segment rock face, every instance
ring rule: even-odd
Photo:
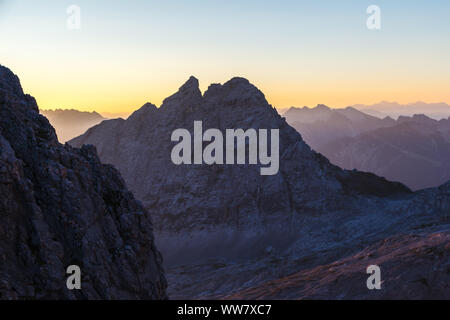
[[[126,120],[109,120],[88,130],[85,134],[71,141],[71,145],[80,147],[85,144],[95,145],[103,162],[112,164],[120,170],[128,186],[153,214],[158,243],[165,259],[169,284],[169,295],[174,298],[199,298],[211,296],[223,296],[266,281],[279,278],[306,268],[329,264],[390,236],[425,228],[441,228],[448,223],[450,202],[450,185],[414,194],[402,184],[390,182],[373,174],[343,170],[331,164],[326,158],[312,150],[303,140],[300,134],[286,122],[266,100],[262,92],[243,78],[234,78],[224,84],[212,84],[202,96],[197,79],[191,77],[175,94],[165,100],[160,108],[150,104],[145,105]],[[171,160],[171,151],[175,143],[171,142],[171,134],[175,129],[184,128],[192,133],[194,121],[202,120],[204,130],[215,127],[223,132],[227,129],[279,129],[280,143],[280,168],[277,175],[261,177],[258,165],[174,165]]]
[[[56,110],[40,110],[40,113],[46,117],[50,122],[53,127],[54,127],[58,137],[58,140],[63,144],[69,140],[74,138],[84,133],[88,129],[93,126],[107,119],[102,116],[96,112],[83,112],[75,110],[66,110],[58,109]]]
[[[0,66],[0,274],[0,299],[164,299],[166,295],[166,283],[161,266],[161,256],[155,247],[150,217],[147,212],[126,188],[120,174],[111,166],[101,164],[93,146],[77,149],[59,144],[55,132],[46,118],[40,115],[34,98],[23,93],[19,80],[9,69]],[[78,265],[81,269],[81,290],[68,290],[66,286],[66,268],[70,265]]]

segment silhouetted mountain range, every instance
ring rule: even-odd
[[[436,120],[445,119],[450,118],[450,105],[443,103],[427,103],[419,101],[414,103],[404,104],[400,104],[396,102],[391,102],[383,101],[377,104],[369,105],[354,105],[353,107],[368,114],[372,115],[376,117],[382,118],[389,116],[396,119],[400,116],[412,116],[415,114],[423,114],[427,116]]]
[[[375,173],[388,179],[404,183],[414,190],[441,185],[450,179],[450,120],[437,121],[423,116],[416,116],[410,118],[400,117],[397,125],[387,128],[379,129],[361,134],[355,137],[338,139],[318,148],[331,162],[347,169],[356,169]]]
[[[58,110],[40,110],[40,113],[46,117],[50,122],[55,129],[59,140],[62,144],[84,133],[88,129],[106,119],[102,116],[96,112],[84,112],[72,109],[68,110],[56,109]]]
[[[354,108],[350,107],[343,109],[332,109],[324,105],[319,105],[314,108],[302,107],[304,108],[297,108],[293,107],[283,114],[289,124],[302,134],[303,139],[312,147],[315,149],[330,142],[339,138],[349,137],[353,137],[361,133],[380,128],[391,126],[395,124],[395,120],[389,117],[381,119],[371,116],[359,111]]]
[[[95,145],[103,162],[112,164],[120,170],[127,184],[153,215],[158,246],[165,257],[170,297],[177,298],[226,297],[233,293],[303,270],[333,263],[387,238],[400,234],[422,237],[433,232],[448,230],[450,199],[450,183],[434,189],[413,193],[402,184],[390,182],[373,174],[344,170],[331,164],[326,158],[309,147],[298,132],[288,124],[266,100],[262,92],[243,78],[234,78],[224,84],[212,84],[204,94],[200,93],[198,80],[191,77],[177,92],[165,100],[160,108],[148,103],[127,119],[108,120],[90,129],[86,133],[70,142],[72,146]],[[192,134],[194,121],[203,121],[203,129],[216,128],[222,131],[230,128],[279,129],[280,143],[280,166],[278,174],[271,176],[261,176],[257,165],[174,165],[171,160],[171,134],[177,128],[187,128]],[[393,276],[401,274],[406,287],[418,289],[426,298],[438,295],[449,297],[450,292],[433,291],[426,283],[438,276],[448,280],[448,273],[440,269],[434,274],[426,267],[410,275],[400,258],[395,257],[388,264],[394,267]],[[413,298],[411,292],[386,285],[377,297]],[[352,109],[347,109],[353,121],[360,117],[373,122],[373,129],[378,128],[378,122]],[[324,281],[322,298],[340,298],[339,292],[333,290],[327,291],[328,284]],[[357,133],[367,129],[344,119],[348,132]],[[435,259],[445,264],[446,256],[436,255]],[[357,298],[359,293],[348,292],[346,297]],[[420,255],[412,252],[410,258],[420,260]],[[394,119],[385,119],[391,124]]]
[[[152,231],[152,224],[148,213],[127,189],[118,171],[111,166],[101,164],[93,147],[89,145],[79,149],[59,144],[54,130],[46,118],[39,114],[35,98],[23,93],[19,80],[9,69],[0,66],[0,271],[0,299],[162,299],[166,297],[166,283],[161,266],[161,255],[155,248]],[[67,278],[66,267],[77,264],[81,270],[82,290],[69,290],[66,285]]]
[[[331,109],[325,106],[320,105],[315,108],[291,108],[285,115],[289,123],[300,132],[305,140],[311,147],[325,156],[333,163],[345,169],[355,169],[374,173],[390,180],[402,182],[414,190],[441,185],[450,179],[450,119],[435,120],[423,115],[416,115],[412,117],[400,116],[396,121],[389,117],[380,119],[363,113],[351,107],[344,109]]]

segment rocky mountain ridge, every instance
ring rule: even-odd
[[[198,86],[198,80],[192,77],[175,94],[165,100],[160,108],[148,103],[125,120],[110,120],[90,129],[83,135],[69,142],[73,146],[95,145],[103,162],[113,164],[122,172],[128,185],[148,207],[154,206],[167,213],[162,217],[163,221],[170,216],[176,216],[181,229],[185,227],[185,219],[193,219],[193,215],[200,214],[195,225],[200,226],[205,219],[217,218],[217,224],[230,221],[220,221],[229,214],[220,211],[225,207],[234,212],[239,210],[260,212],[260,216],[287,211],[303,210],[316,201],[326,205],[327,195],[333,192],[345,194],[387,195],[408,194],[410,190],[399,184],[391,183],[374,175],[357,172],[344,171],[330,164],[327,159],[310,149],[295,130],[269,105],[260,91],[243,78],[234,78],[223,85],[212,84],[202,96]],[[280,129],[280,158],[282,163],[279,174],[273,177],[260,177],[257,166],[241,165],[212,165],[176,166],[170,160],[171,148],[175,145],[170,141],[171,133],[178,128],[186,128],[192,133],[195,120],[202,120],[204,129],[215,128],[224,131],[228,128],[257,128]],[[158,229],[175,228],[173,223],[158,223]],[[196,183],[184,183],[192,177]],[[210,195],[220,191],[220,197]],[[175,205],[173,198],[178,200],[179,206]],[[245,213],[238,216],[251,218]],[[183,189],[171,188],[183,185]],[[296,183],[303,180],[305,184]]]
[[[95,145],[103,162],[112,164],[120,170],[126,182],[153,215],[158,243],[165,257],[170,295],[179,298],[198,298],[212,296],[225,296],[230,293],[293,273],[297,270],[331,263],[390,236],[430,228],[448,228],[450,184],[414,194],[402,184],[390,182],[373,174],[339,169],[307,145],[300,134],[286,122],[266,100],[263,93],[244,78],[234,78],[223,84],[212,84],[202,95],[197,79],[191,77],[177,92],[165,100],[159,108],[147,103],[126,120],[109,120],[88,130],[85,134],[71,141],[74,146]],[[193,121],[202,121],[204,130],[214,127],[222,131],[230,128],[279,129],[280,141],[280,171],[275,176],[260,176],[258,165],[176,165],[171,162],[171,134],[175,129],[184,128],[193,133]]]
[[[285,115],[289,123],[300,132],[310,146],[325,156],[333,163],[344,169],[355,169],[376,174],[390,180],[402,182],[414,190],[439,186],[450,179],[450,119],[435,120],[424,115],[400,116],[396,121],[391,118],[379,119],[365,114],[352,108],[340,109],[331,109],[325,106],[319,106],[313,109],[305,108],[291,108]]]
[[[349,257],[344,258],[327,265],[304,270],[291,275],[239,291],[227,296],[208,297],[218,299],[288,299],[292,300],[317,299],[326,299],[331,296],[340,299],[356,299],[360,300],[377,299],[396,299],[400,297],[411,300],[428,299],[441,299],[448,296],[450,279],[450,274],[448,270],[450,266],[450,231],[425,234],[403,235],[394,236],[383,240]],[[382,281],[380,290],[368,290],[366,284],[368,274],[363,272],[367,266],[380,266]],[[429,270],[433,270],[433,274],[429,274]]]
[[[289,124],[302,134],[303,139],[314,149],[318,151],[323,146],[340,138],[354,137],[360,134],[382,128],[386,128],[395,125],[396,121],[388,116],[382,119],[366,114],[351,107],[340,109],[333,109],[323,105],[319,105],[313,108],[304,107],[302,108],[291,107],[288,111],[283,114]]]

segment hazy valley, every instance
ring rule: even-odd
[[[40,110],[40,113],[47,118],[55,129],[59,140],[63,144],[68,141],[84,133],[88,129],[93,126],[107,119],[103,117],[103,116],[96,112],[83,112],[71,109],[69,110],[58,109],[56,110]]]

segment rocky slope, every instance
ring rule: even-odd
[[[234,78],[224,84],[214,84],[202,95],[197,79],[191,77],[175,94],[165,100],[160,108],[150,104],[145,105],[126,120],[109,120],[88,130],[85,134],[69,142],[72,146],[95,145],[102,160],[117,167],[130,187],[153,215],[158,242],[166,261],[169,283],[169,296],[180,298],[199,298],[207,296],[219,296],[272,279],[276,279],[304,268],[327,264],[342,258],[394,234],[439,226],[447,229],[450,186],[415,194],[402,184],[389,182],[372,174],[340,169],[308,146],[297,131],[288,124],[266,100],[263,93],[243,78]],[[203,120],[203,129],[218,128],[223,132],[231,128],[280,129],[280,171],[274,176],[261,176],[258,165],[174,165],[171,160],[171,150],[175,143],[170,142],[172,131],[184,127],[192,133],[195,120]]]
[[[9,69],[0,65],[0,270],[0,299],[162,299],[166,297],[166,283],[161,266],[161,256],[154,244],[151,221],[147,212],[126,188],[120,174],[111,166],[101,164],[93,146],[77,149],[59,144],[55,132],[46,118],[40,115],[34,98],[23,93],[19,80]],[[66,268],[70,265],[78,265],[81,269],[81,290],[68,290],[66,286]]]
[[[405,235],[394,236],[381,241],[349,257],[341,259],[330,264],[309,269],[275,280],[261,284],[227,296],[213,298],[232,299],[326,299],[331,297],[339,299],[396,299],[400,297],[404,299],[438,299],[449,298],[450,286],[450,231],[423,234]],[[370,265],[376,265],[380,267],[381,273],[381,290],[368,290],[366,284],[369,275],[363,271]]]
[[[57,134],[58,139],[62,144],[84,133],[88,129],[93,126],[107,119],[102,116],[96,112],[83,112],[76,110],[66,110],[58,109],[56,110],[40,110],[40,113],[46,117],[54,128]]]

